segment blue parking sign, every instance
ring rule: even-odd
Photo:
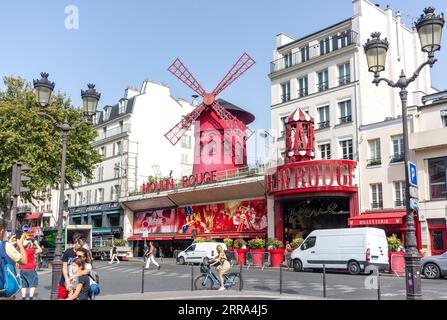
[[[22,232],[27,233],[29,232],[29,226],[25,224],[24,226],[23,224],[22,231]]]
[[[411,162],[408,163],[409,181],[410,185],[417,187],[418,186],[417,175],[417,168],[416,164],[415,164]]]

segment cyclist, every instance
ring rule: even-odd
[[[229,270],[231,266],[221,245],[218,245],[216,248],[217,252],[217,256],[211,260],[213,263],[209,265],[213,266],[217,265],[216,269],[219,273],[220,282],[220,286],[219,291],[225,290],[224,281],[224,274],[226,274]]]

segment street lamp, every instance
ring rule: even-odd
[[[443,14],[436,16],[434,7],[424,8],[424,13],[416,23],[415,26],[418,32],[421,43],[422,51],[428,53],[428,59],[418,67],[411,77],[407,78],[403,70],[402,71],[398,81],[394,82],[388,79],[380,77],[380,72],[385,70],[385,64],[388,47],[388,43],[387,39],[380,39],[380,33],[376,32],[371,35],[372,39],[368,39],[364,47],[368,65],[368,70],[374,73],[374,78],[373,82],[377,87],[381,81],[386,82],[389,86],[400,89],[400,96],[402,104],[402,113],[405,167],[405,197],[407,217],[406,220],[406,249],[405,257],[406,281],[407,299],[410,300],[422,299],[420,267],[420,254],[417,249],[417,244],[415,230],[414,212],[410,204],[410,191],[408,166],[409,158],[408,129],[407,109],[408,85],[416,79],[423,68],[427,65],[433,66],[438,60],[434,57],[434,52],[440,50],[442,30],[445,21]]]
[[[37,100],[40,106],[39,116],[48,118],[54,126],[63,132],[62,141],[61,179],[60,180],[60,191],[57,226],[57,232],[55,254],[52,264],[52,284],[51,299],[58,299],[58,286],[62,272],[62,239],[63,219],[64,203],[65,181],[65,176],[66,156],[68,136],[71,131],[75,131],[83,124],[92,124],[92,118],[96,111],[100,95],[95,89],[95,85],[89,83],[87,91],[81,90],[81,95],[83,102],[83,107],[84,119],[78,124],[74,126],[69,125],[67,115],[62,123],[58,123],[56,119],[50,115],[46,113],[46,108],[50,102],[52,92],[54,89],[55,84],[48,80],[49,73],[41,73],[41,80],[33,80]]]

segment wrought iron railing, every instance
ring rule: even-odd
[[[405,158],[404,154],[394,154],[391,160],[391,163],[399,162],[403,162]]]
[[[341,117],[339,118],[340,122],[340,124],[348,123],[352,122],[352,115],[347,115],[349,116]]]
[[[308,95],[308,88],[301,88],[303,89],[299,89],[298,92],[298,96],[299,98],[304,97]]]
[[[383,202],[374,202],[372,203],[371,204],[371,209],[375,210],[382,209],[383,209]]]
[[[100,132],[95,140],[98,141],[124,133],[127,133],[131,131],[131,128],[129,124],[127,125],[122,126],[124,127],[118,127],[104,132]]]
[[[349,84],[351,82],[351,78],[350,75],[344,75],[346,76],[339,77],[338,80],[339,86],[341,86]]]
[[[317,88],[318,88],[318,92],[320,92],[325,91],[329,89],[329,82],[327,81],[322,82],[318,83]]]
[[[321,129],[330,127],[330,123],[329,121],[326,121],[318,123],[318,129]]]
[[[281,101],[282,103],[290,101],[290,95],[288,94],[284,94],[282,95],[281,96]]]
[[[405,205],[405,199],[401,200],[396,200],[395,203],[395,207],[404,207]]]

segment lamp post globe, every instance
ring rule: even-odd
[[[368,65],[368,71],[375,73],[379,73],[385,70],[386,57],[389,45],[387,38],[383,39],[380,39],[381,32],[375,32],[371,34],[371,39],[368,39],[364,46],[366,56]]]
[[[40,74],[42,79],[38,80],[33,80],[33,83],[37,100],[37,101],[41,107],[41,108],[45,108],[50,102],[51,96],[55,86],[55,82],[50,82],[48,79],[49,74],[44,72]]]
[[[424,10],[424,14],[421,15],[419,19],[415,24],[415,26],[419,35],[421,44],[422,51],[426,52],[430,54],[441,49],[441,45],[442,31],[445,21],[443,12],[438,16],[434,14],[435,8],[433,7],[429,7]]]
[[[88,89],[84,91],[85,90],[81,90],[81,95],[83,102],[83,111],[85,116],[87,117],[91,117],[95,114],[96,114],[98,104],[101,94],[96,91],[95,86],[94,84],[88,84]]]

